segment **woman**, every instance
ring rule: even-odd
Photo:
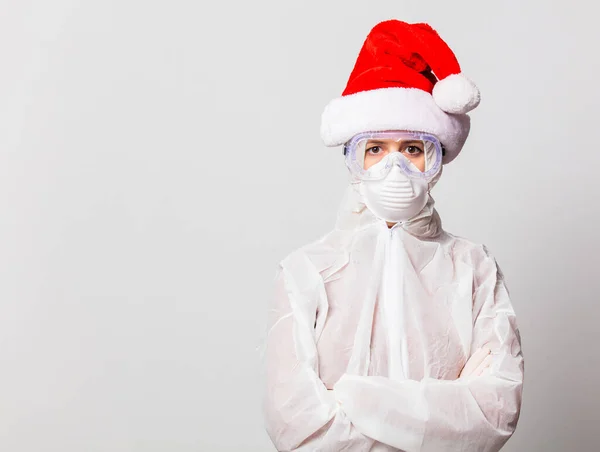
[[[290,254],[280,264],[276,279],[276,293],[270,308],[266,355],[265,427],[279,451],[423,451],[498,451],[514,432],[520,413],[524,364],[516,318],[500,269],[487,248],[444,231],[429,192],[441,175],[443,166],[451,162],[462,149],[471,124],[467,112],[479,105],[479,91],[462,73],[453,52],[430,26],[390,20],[377,24],[368,35],[342,96],[331,101],[323,113],[321,133],[326,146],[344,145],[345,160],[352,177],[333,232]]]

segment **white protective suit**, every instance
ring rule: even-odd
[[[367,209],[354,185],[350,185],[338,214],[336,228],[322,238],[288,255],[280,264],[275,281],[275,294],[270,305],[265,352],[266,389],[264,408],[266,430],[278,451],[323,451],[488,452],[499,451],[515,430],[520,413],[524,364],[517,322],[501,270],[487,249],[443,230],[431,196],[419,216],[390,228]],[[484,374],[459,377],[468,358],[486,343],[492,350],[490,367]]]

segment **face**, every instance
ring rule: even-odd
[[[414,166],[424,173],[426,164],[424,146],[423,142],[418,140],[407,140],[379,139],[367,140],[365,147],[364,169],[367,169],[377,163],[387,155],[392,152],[401,152]]]

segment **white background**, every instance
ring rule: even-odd
[[[600,292],[598,103],[599,35],[595,2],[503,1],[374,1],[234,2],[111,0],[0,1],[0,450],[8,452],[169,451],[273,451],[261,422],[258,354],[275,265],[285,254],[331,230],[347,180],[340,150],[324,148],[319,137],[320,114],[326,103],[341,94],[367,32],[379,21],[391,18],[429,22],[454,49],[466,74],[480,86],[483,102],[473,113],[473,130],[461,156],[448,166],[433,193],[446,230],[488,246],[505,273],[520,326],[526,363],[524,401],[519,427],[504,451],[551,452],[598,450]]]

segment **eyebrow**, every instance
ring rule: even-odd
[[[367,144],[385,144],[385,142],[384,141],[376,140],[367,140]]]

